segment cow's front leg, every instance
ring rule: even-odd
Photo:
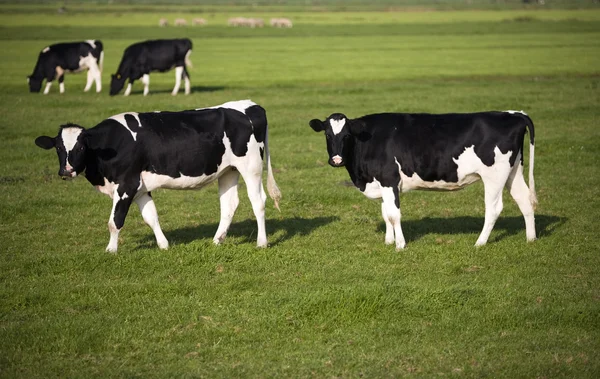
[[[133,85],[134,80],[130,79],[126,89],[124,93],[124,96],[129,96],[131,92],[132,88],[132,83]]]
[[[118,239],[119,233],[122,228],[133,198],[134,193],[129,194],[126,192],[122,192],[117,188],[113,193],[113,206],[108,224],[110,235],[110,239],[106,251],[112,253],[116,253],[118,246]]]
[[[149,91],[149,85],[150,81],[149,76],[148,74],[144,74],[141,79],[142,82],[144,86],[143,95],[146,96],[148,95]]]
[[[382,200],[381,207],[382,217],[383,217],[385,224],[386,227],[385,244],[388,245],[394,244],[395,240],[394,235],[394,228],[387,215],[387,212],[386,205]]]
[[[135,201],[139,208],[143,218],[146,223],[150,226],[153,231],[155,235],[158,246],[162,249],[167,249],[169,245],[168,241],[164,235],[161,229],[159,222],[156,208],[152,198],[150,192],[141,195],[135,199]]]
[[[381,187],[381,193],[383,202],[382,205],[382,212],[386,226],[386,244],[391,233],[388,229],[388,222],[391,226],[395,235],[396,250],[400,250],[404,248],[406,244],[400,223],[401,215],[399,204],[399,191],[397,187]]]
[[[50,92],[50,89],[52,85],[52,81],[47,81],[43,94],[46,95]]]

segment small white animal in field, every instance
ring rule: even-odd
[[[185,19],[181,18],[178,18],[174,20],[174,26],[185,26],[187,25],[187,21]]]
[[[160,18],[158,24],[160,27],[164,27],[168,26],[168,22],[166,18]]]
[[[194,18],[192,21],[192,25],[197,26],[197,25],[201,26],[206,25],[206,20],[203,18]]]
[[[284,27],[287,28],[291,28],[293,24],[292,24],[291,20],[290,20],[286,18],[272,18],[270,21],[270,25],[274,27],[278,27],[280,28]]]

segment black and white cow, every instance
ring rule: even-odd
[[[382,199],[382,215],[386,225],[385,244],[395,244],[397,250],[406,247],[400,223],[399,193],[417,189],[424,190],[457,190],[481,179],[485,189],[485,220],[483,229],[475,246],[485,245],[503,207],[502,190],[506,187],[518,205],[525,219],[527,241],[535,240],[534,208],[537,203],[533,177],[534,157],[534,128],[531,119],[523,112],[507,111],[464,114],[413,114],[393,113],[373,114],[351,120],[341,113],[332,114],[324,122],[314,118],[309,123],[313,130],[325,133],[330,165],[334,167],[345,166],[355,186],[368,198]],[[523,142],[527,128],[530,136],[529,161],[529,188],[523,176]]]
[[[133,82],[140,79],[144,85],[144,96],[148,94],[149,90],[149,74],[153,71],[165,72],[175,68],[175,86],[171,95],[176,95],[180,88],[182,76],[185,83],[185,95],[190,93],[190,83],[188,71],[186,66],[192,66],[191,62],[189,58],[192,51],[192,41],[187,39],[176,39],[150,40],[133,44],[128,47],[124,53],[116,74],[112,75],[111,82],[110,95],[115,95],[119,93],[124,86],[126,80],[130,80],[124,94],[126,97],[130,94]]]
[[[117,252],[118,236],[132,201],[137,204],[145,221],[153,230],[159,247],[165,250],[169,243],[161,230],[151,192],[158,188],[185,189],[199,189],[218,179],[221,214],[220,223],[213,240],[216,245],[224,240],[239,202],[237,185],[240,173],[246,184],[248,193],[258,224],[257,243],[258,247],[266,247],[265,212],[266,195],[262,185],[263,155],[266,155],[267,173],[267,189],[277,208],[281,195],[273,176],[268,145],[268,131],[266,113],[263,108],[249,100],[226,103],[216,107],[178,112],[124,113],[110,117],[89,130],[74,124],[63,125],[56,137],[40,136],[35,141],[36,145],[45,149],[56,148],[59,160],[59,175],[64,178],[73,178],[83,173],[89,182],[99,191],[111,197],[113,204],[108,224],[111,238],[106,251]]]
[[[101,81],[101,75],[104,55],[102,42],[98,40],[88,40],[83,42],[63,43],[54,44],[44,48],[40,53],[32,74],[27,78],[30,90],[30,92],[40,92],[43,80],[46,79],[46,86],[43,93],[48,94],[55,78],[58,77],[60,93],[64,93],[65,89],[64,84],[64,72],[79,72],[87,69],[87,81],[84,90],[86,93],[91,87],[94,81],[96,85],[96,92],[100,92],[102,88]]]

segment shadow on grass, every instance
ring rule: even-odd
[[[422,219],[401,221],[403,232],[407,242],[415,241],[429,234],[453,234],[480,233],[484,224],[484,218],[480,217],[462,216],[464,217],[442,218],[433,218],[427,217]],[[488,242],[496,242],[508,236],[514,235],[522,233],[525,241],[525,226],[523,216],[504,217],[500,216],[495,225],[492,233],[500,231],[500,234],[493,235]],[[537,236],[539,238],[550,235],[559,227],[565,223],[568,219],[563,217],[544,215],[536,215],[535,220]],[[380,232],[385,232],[385,223],[381,222],[377,229]]]
[[[328,217],[303,218],[299,217],[288,218],[279,220],[275,219],[268,219],[266,222],[267,236],[270,246],[274,246],[295,236],[304,236],[308,235],[317,229],[332,222],[339,220],[338,216],[332,216]],[[164,232],[170,243],[184,244],[203,239],[212,239],[218,228],[218,223],[211,223],[181,228]],[[233,221],[227,234],[228,239],[229,237],[241,238],[241,243],[256,243],[257,224],[255,219],[247,219],[240,222]],[[149,230],[150,233],[138,242],[142,248],[155,244],[154,234]]]
[[[228,88],[224,86],[191,86],[191,93],[201,93],[222,91]],[[173,88],[169,89],[162,88],[164,89],[150,89],[149,95],[156,94],[170,94]],[[143,95],[143,89],[136,89],[131,91],[131,95]],[[179,92],[178,95],[186,96],[185,95],[182,87]]]

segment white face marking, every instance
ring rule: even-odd
[[[50,49],[50,47],[47,47],[43,49],[42,52],[43,53],[47,53]]]
[[[71,151],[77,142],[77,140],[82,131],[82,129],[78,128],[77,128],[70,127],[62,129],[62,131],[61,136],[63,144],[68,154]]]
[[[331,119],[330,122],[334,135],[335,135],[339,134],[342,130],[346,122],[346,119],[342,119],[338,120]]]
[[[127,112],[109,117],[109,119],[112,119],[119,122],[120,123],[130,132],[135,142],[137,134],[137,132],[134,132],[129,128],[125,119],[125,115],[130,115],[134,117],[137,121],[140,128],[142,127],[141,122],[139,118],[139,116],[137,112]]]
[[[245,114],[245,110],[257,104],[252,101],[248,99],[244,100],[227,102],[223,104],[211,107],[205,108],[197,108],[196,110],[214,109],[221,108],[233,109]]]

